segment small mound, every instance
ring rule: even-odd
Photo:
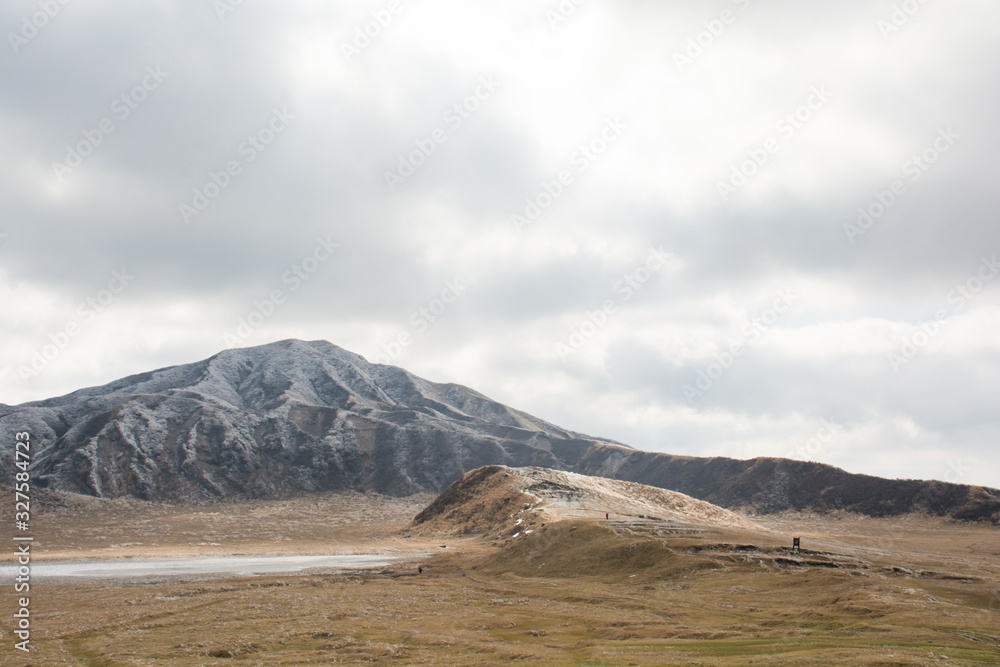
[[[617,524],[631,525],[641,523],[706,528],[759,529],[755,524],[733,512],[680,493],[634,483],[535,467],[515,468],[488,466],[471,471],[451,485],[429,506],[414,519],[410,528],[422,532],[452,534],[478,534],[505,537],[529,534],[543,523],[574,519],[611,520]]]
[[[522,492],[518,477],[512,474],[512,469],[501,466],[487,466],[468,472],[442,492],[431,504],[417,515],[411,524],[411,529],[421,533],[454,534],[465,535],[495,533],[515,524],[514,516],[530,508],[535,499]]]

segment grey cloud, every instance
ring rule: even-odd
[[[284,274],[311,251],[320,235],[341,245],[252,342],[332,325],[357,335],[368,357],[449,279],[462,274],[475,285],[402,359],[419,367],[476,351],[476,388],[498,390],[497,398],[571,428],[677,453],[711,452],[734,437],[724,422],[715,429],[680,419],[658,428],[642,412],[688,409],[680,388],[698,372],[700,362],[659,352],[729,342],[733,323],[711,305],[721,301],[752,312],[761,296],[786,285],[816,287],[781,324],[808,348],[808,325],[886,321],[917,323],[947,305],[948,292],[1000,248],[994,164],[1000,145],[994,117],[1000,93],[994,9],[975,3],[928,5],[899,33],[884,41],[875,24],[894,4],[850,2],[818,8],[788,2],[751,4],[688,72],[678,73],[671,55],[730,3],[682,7],[632,2],[601,7],[612,19],[598,34],[586,7],[553,34],[540,6],[514,2],[488,29],[446,2],[412,6],[350,64],[339,50],[367,9],[318,6],[309,3],[243,4],[221,21],[208,3],[72,3],[20,51],[0,58],[5,93],[0,101],[1,288],[21,313],[36,289],[71,303],[99,289],[112,269],[128,266],[139,278],[121,314],[187,301],[228,325],[271,289],[290,289]],[[696,417],[717,414],[765,425],[769,419],[836,419],[878,431],[905,417],[967,456],[986,462],[997,428],[994,406],[996,355],[982,352],[995,332],[981,331],[968,352],[927,353],[896,375],[883,359],[836,351],[802,358],[769,347],[752,350],[693,408]],[[630,262],[608,249],[660,247],[675,254],[681,268],[657,276],[584,353],[567,362],[552,353],[566,325],[601,304]],[[605,116],[625,112],[650,113],[597,169],[580,178],[536,224],[518,237],[509,220]],[[758,177],[774,186],[759,197],[748,188],[723,203],[715,184],[773,131],[773,122],[823,83],[836,93],[817,120],[785,145]],[[150,365],[190,361],[211,354],[224,333],[195,320],[149,349],[105,349],[95,365],[143,371]],[[945,126],[962,138],[852,245],[843,230]],[[116,128],[60,186],[50,165],[107,115]],[[394,193],[383,175],[437,126],[449,137]],[[235,158],[243,169],[207,208],[185,225],[177,208]],[[22,349],[65,317],[40,307],[22,331],[0,334],[8,363],[18,363]],[[286,108],[296,119],[251,163],[239,151],[240,142],[265,127],[275,108]],[[442,115],[491,74],[501,85],[459,128],[448,128]],[[110,105],[157,66],[170,74],[125,118],[116,118]],[[65,390],[112,379],[79,371],[51,371],[44,386]],[[14,30],[35,5],[20,1],[0,8],[0,24]],[[659,168],[691,179],[692,194],[667,180],[652,183],[646,170]],[[970,307],[986,315],[997,307],[997,282],[989,284]],[[689,337],[655,349],[646,326]],[[611,417],[590,408],[618,397],[635,405]],[[941,461],[955,452],[926,441],[921,460]],[[891,459],[873,457],[854,468],[883,470]],[[770,426],[762,425],[748,440],[766,441]],[[524,400],[512,386],[530,386],[535,394]],[[567,109],[563,97],[590,101]],[[137,342],[158,337],[139,328]]]

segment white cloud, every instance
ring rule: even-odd
[[[404,7],[350,62],[341,48],[384,2],[338,7],[304,1],[264,7],[245,3],[222,21],[207,8],[109,2],[69,12],[0,66],[6,84],[0,107],[0,191],[6,210],[0,225],[0,343],[5,403],[44,398],[154,367],[206,358],[270,290],[322,235],[331,235],[343,249],[244,340],[251,345],[284,338],[325,339],[374,359],[412,325],[409,317],[456,277],[471,287],[394,360],[434,380],[460,382],[571,429],[616,438],[639,447],[690,454],[782,455],[830,419],[843,427],[817,458],[858,472],[942,478],[955,459],[976,463],[968,479],[1000,486],[993,446],[999,429],[988,397],[998,395],[1000,283],[989,283],[960,309],[947,296],[999,245],[994,164],[1000,141],[994,118],[998,95],[996,9],[980,2],[929,4],[886,40],[876,26],[894,4],[849,2],[819,8],[795,3],[721,2],[712,5],[587,2],[553,31],[545,12],[556,5],[515,1],[490,6],[427,0]],[[75,172],[56,185],[50,165],[150,63],[160,63],[171,75]],[[192,225],[183,225],[176,209],[281,105],[290,107],[296,119]],[[849,244],[842,228],[948,125],[962,137],[861,239]],[[137,280],[34,379],[23,383],[15,374],[122,265],[135,269]],[[672,261],[565,360],[555,350],[615,292],[614,285],[652,246],[673,253]],[[384,172],[444,121],[443,113],[474,91],[483,75],[501,84],[394,193],[386,187]],[[742,329],[789,287],[800,296],[696,402],[687,402],[681,388],[744,334]],[[572,170],[573,182],[519,235],[510,220],[562,170]],[[886,356],[942,308],[948,322],[896,373]],[[673,57],[725,8],[737,18],[682,72]],[[717,186],[772,137],[779,148],[724,202]],[[573,157],[616,116],[628,126],[586,170]],[[788,135],[777,123],[809,102],[817,86],[832,94]],[[0,21],[19,24],[16,7],[4,6]]]

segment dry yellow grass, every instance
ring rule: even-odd
[[[994,527],[952,524],[914,516],[898,521],[788,515],[759,519],[772,533],[706,531],[655,536],[649,526],[585,521],[549,523],[530,535],[500,540],[404,537],[406,522],[426,499],[400,500],[334,495],[270,503],[227,504],[192,509],[94,504],[49,511],[49,531],[41,535],[51,553],[116,555],[104,542],[156,542],[157,548],[202,551],[199,542],[219,541],[241,552],[315,553],[318,544],[327,552],[416,542],[435,551],[418,576],[415,563],[363,575],[275,576],[140,585],[92,584],[38,586],[33,589],[34,651],[29,657],[14,651],[6,622],[0,658],[4,665],[250,665],[379,664],[471,665],[509,663],[560,665],[958,665],[1000,664],[1000,532]],[[788,535],[801,533],[816,554],[788,555]],[[197,530],[215,512],[214,538]],[[332,525],[329,512],[345,517],[343,525]]]
[[[35,536],[34,557],[38,560],[97,558],[144,558],[243,555],[284,555],[326,553],[358,553],[391,543],[407,547],[395,533],[434,498],[431,494],[397,498],[351,492],[316,494],[291,500],[271,501],[232,501],[190,505],[151,503],[130,499],[102,500],[71,494],[48,494],[35,500],[32,524]],[[11,526],[4,526],[0,531],[0,539],[10,542]]]

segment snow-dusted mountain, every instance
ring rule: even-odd
[[[311,491],[348,489],[402,495],[421,491],[440,492],[467,471],[487,465],[534,466],[625,480],[676,491],[725,507],[769,512],[787,509],[823,511],[841,509],[877,516],[923,510],[960,519],[1000,521],[1000,490],[921,480],[889,480],[851,473],[818,463],[769,458],[750,459],[701,458],[640,451],[616,443],[572,432],[508,407],[460,385],[431,383],[396,367],[375,364],[327,342],[287,340],[257,347],[224,351],[202,362],[157,370],[57,398],[15,406],[0,405],[0,483],[12,482],[14,433],[28,430],[34,443],[33,485],[103,497],[128,496],[152,500],[189,500],[224,497],[286,497]]]
[[[35,443],[45,447],[36,455],[34,484],[105,497],[126,496],[153,499],[240,495],[271,497],[324,489],[354,489],[396,494],[441,490],[466,471],[486,464],[564,466],[552,451],[554,441],[586,448],[595,440],[516,411],[460,385],[430,383],[396,367],[368,363],[364,358],[323,341],[288,340],[258,347],[224,351],[203,362],[161,369],[61,397],[14,407],[0,406],[0,442],[13,442],[13,432],[29,430]]]

